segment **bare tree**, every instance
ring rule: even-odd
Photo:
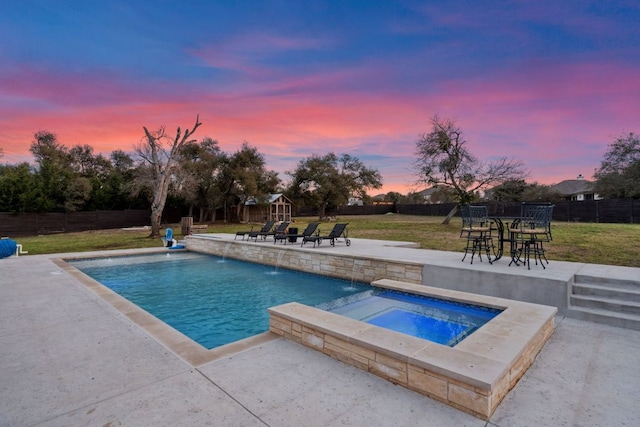
[[[436,114],[431,120],[433,128],[429,134],[422,134],[416,144],[416,158],[415,163],[419,176],[418,182],[434,186],[444,186],[452,188],[459,203],[467,203],[473,200],[475,193],[482,189],[516,179],[521,179],[528,175],[521,162],[503,157],[488,163],[483,162],[469,152],[461,130],[456,124],[454,120],[441,118]],[[456,205],[446,217],[442,224],[448,224],[457,211]]]
[[[194,127],[186,130],[182,134],[181,127],[177,128],[176,134],[173,138],[167,135],[163,126],[157,131],[150,131],[145,127],[143,127],[145,134],[143,140],[135,149],[136,153],[149,167],[152,196],[151,211],[151,232],[150,237],[159,237],[162,214],[165,206],[173,171],[178,162],[178,154],[182,146],[196,141],[188,139],[202,123],[199,120],[199,115],[197,115]]]

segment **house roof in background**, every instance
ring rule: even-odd
[[[573,180],[564,180],[557,184],[551,186],[551,190],[552,189],[564,195],[573,195],[593,192],[593,188],[594,182],[581,179],[575,179]]]
[[[429,196],[436,192],[439,189],[436,187],[432,187],[428,188],[418,192],[417,194],[421,195],[422,196]]]

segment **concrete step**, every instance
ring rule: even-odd
[[[574,277],[574,283],[584,285],[596,285],[606,287],[611,287],[617,289],[624,289],[640,291],[640,277],[636,278],[614,278],[599,276],[595,276],[576,274]]]
[[[595,309],[616,313],[631,314],[636,315],[640,317],[640,302],[629,301],[621,297],[623,296],[611,297],[605,297],[586,295],[574,295],[570,295],[569,304],[570,307],[579,307]]]
[[[612,285],[592,284],[582,283],[576,283],[572,286],[573,294],[575,295],[599,297],[636,302],[640,303],[640,288],[636,289],[628,286],[617,287]]]
[[[603,310],[583,307],[575,307],[569,307],[566,313],[566,317],[582,320],[624,328],[636,330],[640,330],[640,316],[638,315],[626,313],[618,313],[607,310]]]

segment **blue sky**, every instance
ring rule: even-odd
[[[18,1],[4,2],[0,18],[0,142],[6,164],[32,160],[28,148],[36,131],[44,129],[55,133],[64,145],[89,144],[98,152],[129,151],[143,138],[142,127],[191,127],[198,113],[203,124],[195,137],[213,137],[227,153],[236,151],[245,140],[265,155],[268,168],[278,171],[284,180],[302,157],[330,152],[353,154],[382,173],[385,187],[372,193],[416,189],[413,156],[418,135],[429,132],[432,115],[456,119],[473,154],[486,161],[505,156],[523,161],[530,173],[526,181],[550,184],[581,175],[590,178],[610,143],[619,135],[640,130],[640,4],[636,1],[159,1]]]

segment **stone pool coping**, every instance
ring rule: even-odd
[[[290,303],[270,308],[270,331],[283,337],[322,352],[332,357],[430,397],[483,419],[489,419],[499,404],[531,365],[554,330],[554,317],[558,308],[517,301],[383,279],[371,283],[375,286],[422,295],[503,309],[504,311],[453,348],[392,331],[332,313],[297,303]]]
[[[220,359],[247,349],[280,338],[267,331],[248,338],[210,349],[206,348],[162,321],[148,312],[82,272],[66,261],[89,258],[84,254],[80,256],[53,258],[52,262],[111,306],[118,312],[137,325],[166,348],[193,367],[198,367],[210,362]],[[166,253],[166,248],[134,252],[126,251],[113,251],[109,256],[125,256],[158,253]],[[92,257],[102,257],[101,253],[96,253]]]

